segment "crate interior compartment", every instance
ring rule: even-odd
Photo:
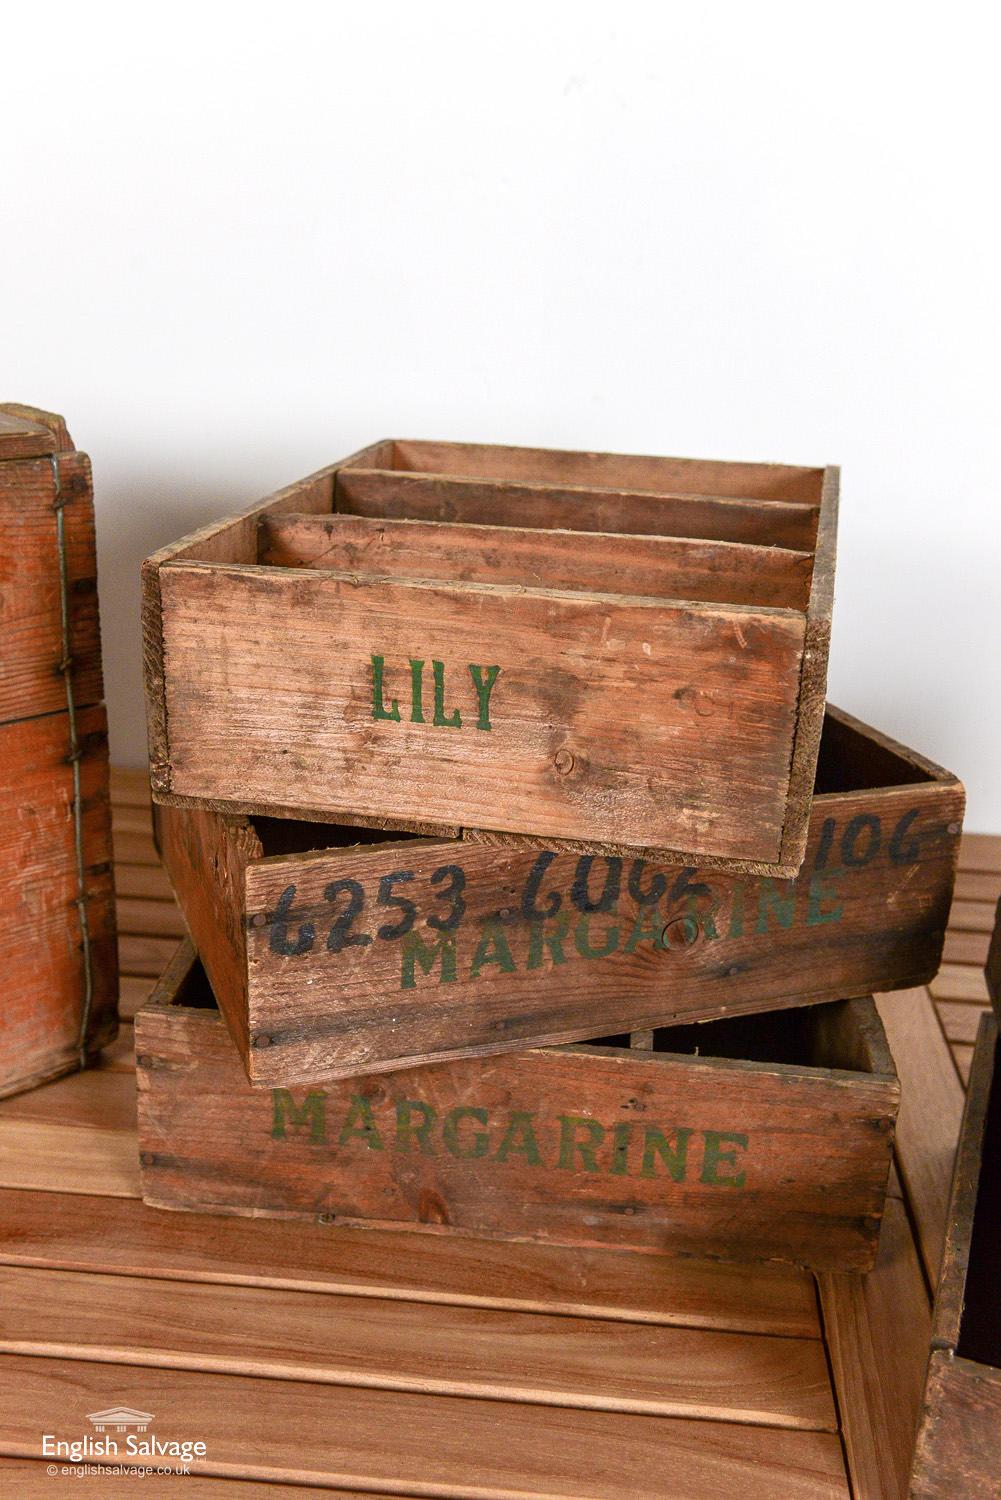
[[[998,1047],[995,1043],[993,1083],[985,1121],[978,1188],[956,1353],[960,1356],[1001,1370],[1001,1300],[998,1293],[998,1273],[1001,1266],[1001,1074],[998,1070]]]
[[[326,476],[326,493],[311,485],[309,505],[260,519],[257,561],[270,566],[315,568],[380,576],[541,587],[569,593],[593,593],[718,603],[804,612],[810,600],[824,471],[778,466],[545,452],[474,445],[386,442]]]
[[[845,1000],[784,1010],[737,1016],[628,1034],[624,1033],[595,1040],[594,1046],[630,1047],[633,1055],[657,1054],[743,1061],[800,1068],[815,1068],[891,1076],[894,1070],[884,1033],[865,1002]]]

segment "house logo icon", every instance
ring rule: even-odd
[[[87,1417],[97,1432],[104,1432],[109,1429],[119,1432],[125,1432],[131,1428],[144,1433],[154,1418],[153,1414],[124,1406],[115,1406],[105,1410],[88,1414]]]

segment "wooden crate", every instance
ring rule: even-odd
[[[978,1500],[997,1493],[1001,1477],[1001,1299],[998,1292],[998,1273],[1001,1266],[1001,1075],[996,1068],[998,1027],[996,1018],[988,1011],[980,1023],[953,1180],[944,1251],[936,1298],[923,1413],[919,1429],[911,1493],[918,1500]]]
[[[752,1260],[779,1259],[819,1268],[866,1270],[875,1258],[900,1088],[875,1008],[869,998],[564,1047],[447,1063],[309,1089],[252,1090],[190,943],[185,942],[135,1022],[143,1199],[156,1206],[377,1225]]]
[[[180,805],[372,824],[444,833],[466,829],[608,853],[651,851],[664,860],[792,876],[803,861],[824,703],[836,540],[837,470],[385,440],[292,486],[245,513],[204,529],[154,555],[145,565],[145,658],[154,797]]]
[[[30,408],[0,405],[0,636],[0,899],[7,923],[3,994],[0,1003],[0,1096],[14,1093],[85,1064],[117,1033],[117,969],[108,787],[107,726],[103,707],[91,475],[87,456],[75,452],[62,419]]]
[[[829,709],[823,735],[806,862],[793,882],[622,859],[385,834],[358,828],[161,807],[156,810],[161,849],[189,927],[252,1083],[265,1086],[312,1081],[536,1044],[572,1041],[603,1033],[915,986],[929,981],[938,970],[951,898],[963,812],[964,790],[953,776],[835,709]]]

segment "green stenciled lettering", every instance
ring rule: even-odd
[[[590,943],[589,927],[590,917],[582,916],[576,925],[574,937],[577,950],[581,957],[588,959],[598,958],[612,954],[618,945],[619,931],[618,925],[610,925],[600,946],[595,947]]]
[[[535,1166],[541,1165],[541,1156],[533,1125],[533,1114],[523,1111],[513,1111],[510,1118],[507,1129],[496,1153],[496,1161],[505,1161],[512,1155],[523,1155],[528,1164]]]
[[[450,715],[446,716],[444,701],[445,684],[444,679],[444,664],[438,660],[432,660],[434,688],[434,706],[433,725],[437,727],[461,727],[461,715],[458,709],[454,710]]]
[[[411,722],[424,724],[425,720],[423,713],[423,676],[424,660],[410,658],[411,680]]]
[[[843,907],[835,880],[841,870],[832,870],[824,876],[817,872],[811,875],[808,890],[807,927],[839,921],[843,914]],[[832,901],[837,904],[825,909],[821,904],[825,901]]]
[[[665,945],[663,939],[664,921],[656,907],[644,906],[637,913],[632,930],[624,947],[624,953],[632,954],[640,943],[648,938],[656,949],[663,950]]]
[[[371,658],[373,687],[373,719],[400,722],[400,713],[398,701],[394,698],[391,702],[391,707],[387,710],[384,703],[383,681],[384,677],[384,656],[372,654]]]
[[[375,1120],[369,1100],[362,1095],[354,1095],[338,1136],[338,1145],[344,1146],[353,1138],[362,1139],[370,1150],[384,1150],[384,1145]]]
[[[743,882],[737,881],[734,885],[729,930],[727,935],[731,938],[738,938],[743,936],[744,928],[744,901],[745,895]]]
[[[455,940],[451,936],[443,935],[431,945],[425,944],[418,932],[412,931],[403,936],[401,947],[401,989],[412,989],[416,987],[415,969],[418,964],[425,975],[430,975],[435,963],[440,960],[441,966],[439,984],[456,981],[457,974]]]
[[[405,1099],[396,1102],[396,1146],[399,1151],[410,1151],[411,1138],[415,1139],[420,1154],[429,1156],[434,1154],[429,1138],[429,1134],[436,1119],[436,1111],[429,1105],[421,1101]],[[414,1122],[415,1112],[421,1117],[419,1123]]]
[[[552,930],[547,930],[547,923],[542,919],[532,919],[529,930],[529,948],[527,968],[533,970],[542,967],[544,959],[544,949],[548,948],[553,965],[561,965],[567,961],[562,946],[568,935],[569,919],[566,914],[562,914],[554,920]]]
[[[473,1159],[482,1157],[488,1153],[489,1139],[486,1129],[488,1122],[488,1111],[484,1108],[464,1105],[453,1108],[446,1116],[443,1125],[443,1140],[448,1151],[454,1156],[461,1159]],[[465,1145],[459,1134],[459,1126],[462,1120],[473,1120],[485,1128],[480,1130],[474,1131]]]
[[[477,693],[479,710],[476,727],[480,730],[491,731],[489,712],[490,697],[501,668],[495,665],[486,667],[486,679],[484,680],[481,669],[478,665],[469,664],[469,670]]]
[[[574,1157],[579,1154],[584,1170],[590,1172],[599,1171],[594,1149],[604,1141],[605,1129],[600,1123],[588,1117],[560,1115],[560,1141],[558,1167],[574,1171]],[[580,1140],[577,1133],[583,1129],[587,1135],[587,1140]]]
[[[736,1188],[743,1188],[745,1181],[745,1173],[741,1171],[729,1176],[719,1176],[719,1165],[737,1166],[737,1150],[748,1148],[748,1135],[741,1133],[708,1131],[704,1132],[704,1151],[701,1175],[701,1182],[705,1184],[730,1186]],[[733,1150],[722,1150],[723,1142],[732,1144]]]
[[[795,912],[795,888],[793,882],[785,882],[790,888],[786,894],[780,893],[775,879],[765,877],[760,883],[758,915],[755,930],[758,935],[768,931],[769,914],[773,914],[781,927],[787,929],[792,926]]]
[[[290,1091],[284,1088],[273,1089],[273,1120],[271,1134],[274,1139],[286,1139],[289,1125],[297,1132],[308,1124],[311,1143],[322,1143],[325,1139],[326,1126],[325,1113],[326,1092],[311,1090],[306,1096],[301,1106],[297,1106]]]
[[[672,1145],[665,1133],[653,1126],[645,1126],[641,1176],[653,1178],[657,1175],[656,1160],[658,1156],[664,1163],[671,1178],[676,1182],[684,1182],[686,1174],[688,1145],[692,1130],[681,1126],[675,1130],[675,1141]]]
[[[696,904],[697,897],[690,895],[687,900],[688,916],[689,920],[694,923],[696,932],[701,929],[707,941],[719,939],[719,933],[715,922],[715,918],[719,912],[722,898],[718,897],[712,900],[712,904],[707,909],[699,909]]]
[[[470,966],[470,976],[474,978],[479,976],[484,966],[497,964],[503,973],[515,972],[516,966],[502,923],[498,917],[491,917],[485,923]]]
[[[611,1175],[626,1175],[628,1171],[628,1154],[633,1126],[631,1122],[620,1122],[615,1124],[613,1131],[612,1160],[610,1170]]]

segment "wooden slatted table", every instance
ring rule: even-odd
[[[1001,880],[1001,838],[967,837],[943,970],[931,988],[880,1000],[904,1086],[897,1161],[877,1269],[869,1278],[706,1265],[663,1258],[156,1212],[138,1199],[131,1024],[99,1068],[0,1103],[0,1487],[20,1496],[75,1492],[85,1480],[47,1476],[41,1432],[80,1437],[93,1410],[124,1403],[156,1414],[156,1430],[203,1440],[208,1449],[192,1480],[146,1478],[147,1492],[223,1499],[244,1494],[516,1497],[741,1497],[882,1500],[904,1495],[930,1326],[929,1289],[937,1266],[951,1163],[976,1020],[987,999],[980,970]],[[117,772],[113,784],[124,1013],[130,1019],[175,946],[183,927],[153,849],[145,781],[139,773]],[[90,1481],[101,1496],[131,1480],[103,1475]]]

